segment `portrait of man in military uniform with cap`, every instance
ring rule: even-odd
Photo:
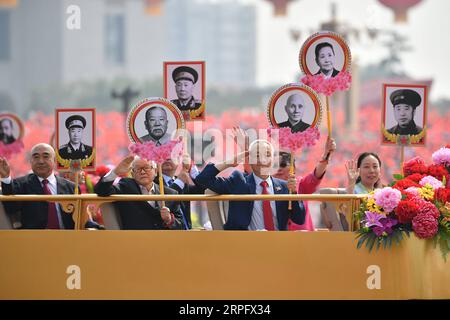
[[[65,122],[65,127],[67,128],[69,140],[67,144],[61,145],[58,150],[58,152],[61,158],[74,160],[79,159],[86,159],[90,157],[93,150],[91,146],[87,145],[82,142],[83,136],[83,132],[86,126],[86,120],[83,116],[79,115],[72,115],[67,118]]]
[[[390,100],[392,104],[394,116],[397,123],[398,124],[388,129],[387,131],[392,134],[405,135],[417,135],[424,129],[416,124],[414,120],[415,112],[417,107],[421,104],[422,100],[420,94],[416,91],[409,89],[399,89],[392,92],[390,96]]]
[[[204,97],[196,96],[196,95],[203,95],[203,74],[204,62],[195,62],[195,64],[201,66],[200,71],[196,71],[198,70],[197,66],[194,67],[194,62],[192,62],[192,66],[186,65],[182,65],[175,67],[172,72],[168,67],[168,65],[176,64],[171,62],[165,62],[166,91],[165,93],[169,100],[176,105],[176,106],[182,113],[185,120],[191,120],[197,118],[204,118],[204,107],[202,104]],[[168,79],[172,78],[173,82]],[[170,88],[174,87],[174,91]],[[200,86],[198,89],[196,85]],[[177,62],[178,65],[181,62]]]

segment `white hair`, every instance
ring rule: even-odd
[[[136,154],[131,164],[131,167],[134,168],[135,164],[138,160],[143,160],[149,163],[151,167],[155,169],[157,168],[157,164],[153,161],[151,160],[147,160],[142,158],[137,155]]]
[[[252,142],[249,147],[249,152],[250,152],[260,144],[265,144],[269,146],[271,150],[273,156],[274,152],[274,148],[272,144],[268,141],[263,139],[257,139]]]

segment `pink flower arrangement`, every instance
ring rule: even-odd
[[[374,196],[375,202],[378,206],[382,207],[385,212],[390,212],[396,208],[402,197],[401,193],[399,190],[389,187],[384,187],[386,188],[378,189],[374,192]]]
[[[23,142],[21,140],[17,140],[12,143],[8,144],[4,144],[3,142],[0,142],[0,157],[5,157],[3,158],[9,159],[13,154],[17,154],[21,152],[23,150],[24,146]]]
[[[443,185],[442,182],[435,178],[431,176],[425,176],[425,177],[421,179],[419,183],[421,186],[425,186],[427,184],[431,185],[434,191],[435,190],[440,188],[444,186]]]
[[[144,159],[149,160],[155,161],[156,163],[161,164],[165,161],[169,159],[177,159],[182,156],[183,150],[183,144],[181,138],[177,140],[172,140],[160,146],[156,146],[156,144],[152,141],[150,141],[143,143],[130,144],[129,150],[133,153]]]
[[[425,239],[433,238],[435,247],[438,245],[445,261],[450,251],[450,188],[448,184],[444,185],[440,179],[445,180],[450,167],[445,167],[441,152],[440,160],[432,159],[436,162],[428,167],[423,159],[416,157],[406,162],[404,166],[405,176],[397,174],[393,177],[398,180],[390,184],[394,187],[386,187],[375,191],[365,199],[356,214],[359,219],[361,228],[357,232],[358,248],[364,244],[371,250],[374,246],[377,248],[391,244],[393,239],[401,239],[404,233],[408,235],[413,232],[418,238]]]
[[[436,151],[432,154],[432,159],[434,163],[439,165],[440,164],[446,166],[450,166],[450,148],[444,147]]]
[[[301,78],[301,82],[310,87],[318,93],[322,93],[327,96],[331,96],[336,90],[344,91],[348,90],[350,87],[352,79],[350,72],[345,71],[340,73],[335,77],[325,78],[322,74],[316,75],[307,75]]]
[[[317,127],[311,127],[302,132],[292,133],[291,128],[283,128],[275,129],[269,128],[268,131],[269,135],[272,136],[273,130],[277,130],[278,134],[280,148],[285,148],[293,152],[303,147],[307,147],[314,146],[320,138],[320,133]]]

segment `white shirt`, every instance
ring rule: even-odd
[[[248,229],[253,231],[265,229],[264,218],[263,206],[263,202],[261,201],[254,201],[254,203],[250,225],[249,225]],[[268,184],[267,190],[269,194],[274,194],[273,184],[272,180],[270,176],[265,180],[262,179],[253,174],[255,180],[256,188],[256,194],[262,194],[263,188],[261,185],[261,181],[266,181]],[[275,230],[278,230],[278,225],[276,213],[276,205],[275,201],[270,201],[270,205],[272,210],[272,214],[274,226]]]

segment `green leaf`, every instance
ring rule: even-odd
[[[365,243],[369,235],[370,234],[363,234],[360,238],[357,244],[357,249],[360,249],[362,245],[363,244]]]
[[[401,180],[405,177],[401,174],[393,174],[393,178],[397,180]]]
[[[372,251],[376,238],[377,238],[376,235],[374,235],[367,241],[367,245],[370,253]]]
[[[387,238],[386,236],[383,240],[383,249],[386,249],[386,247],[388,240],[390,237],[389,235]]]

